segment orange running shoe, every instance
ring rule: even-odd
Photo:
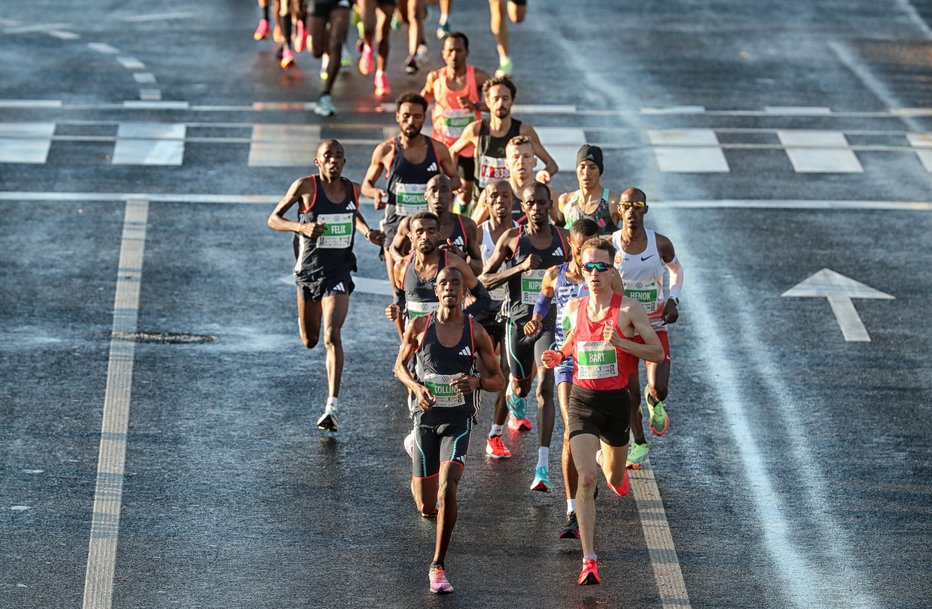
[[[511,451],[505,446],[501,436],[491,436],[487,438],[487,445],[485,451],[488,456],[494,459],[501,459],[510,458],[512,455]]]
[[[375,94],[378,96],[386,96],[391,94],[391,88],[388,81],[387,74],[383,71],[377,69],[375,76]]]
[[[591,559],[584,559],[582,569],[578,579],[578,585],[596,585],[601,583],[601,579],[598,572],[598,561]]]
[[[253,35],[254,40],[258,41],[266,38],[269,36],[270,28],[270,24],[268,20],[264,18],[261,18],[256,29]]]
[[[283,70],[287,70],[295,65],[294,54],[291,49],[287,47],[283,49],[280,65]]]
[[[372,48],[364,43],[358,65],[359,70],[362,75],[367,76],[372,73],[375,65]]]

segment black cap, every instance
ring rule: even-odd
[[[588,160],[594,163],[598,167],[601,176],[604,172],[603,159],[603,153],[601,147],[585,144],[579,148],[576,158],[576,167],[583,161]]]

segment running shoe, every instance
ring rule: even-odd
[[[289,48],[283,48],[282,55],[280,65],[283,70],[287,70],[294,66],[295,63],[293,51]]]
[[[487,438],[487,443],[485,451],[488,456],[494,459],[503,459],[510,458],[512,455],[511,451],[506,447],[501,436],[492,436]]]
[[[375,83],[375,95],[380,96],[386,96],[391,94],[391,88],[388,81],[387,74],[383,71],[377,69],[375,76],[374,85]]]
[[[613,486],[606,481],[610,489],[617,495],[622,497],[627,495],[630,489],[630,482],[627,470],[627,468],[624,472],[624,477],[621,484],[618,486]]]
[[[401,29],[403,22],[397,10],[393,13],[390,24],[391,29],[397,31]]]
[[[314,107],[314,112],[321,116],[332,116],[336,113],[330,95],[325,94],[320,96],[318,101]]]
[[[329,66],[329,54],[323,54],[321,61],[321,67],[319,75],[320,79],[324,81],[328,80],[329,75],[327,71]]]
[[[416,440],[414,436],[414,429],[404,438],[403,444],[406,451],[409,456],[412,460],[414,457],[414,451],[416,444]]]
[[[303,22],[299,20],[296,25],[294,40],[294,48],[295,52],[300,53],[305,51],[307,47],[307,39],[308,35],[305,29]]]
[[[495,76],[499,77],[504,76],[511,76],[513,72],[513,65],[511,59],[508,57],[500,57],[500,63],[498,68],[495,73]]]
[[[418,73],[419,69],[418,63],[416,57],[410,54],[406,59],[404,63],[404,71],[408,74],[412,75]]]
[[[667,432],[669,425],[669,419],[666,411],[664,402],[659,401],[654,404],[651,404],[649,392],[649,386],[645,386],[644,394],[649,412],[649,422],[653,435],[662,436]]]
[[[362,75],[367,76],[374,70],[375,64],[372,50],[370,46],[363,43],[361,54],[358,64],[358,69]]]
[[[642,444],[634,443],[630,446],[626,464],[627,467],[633,469],[639,469],[647,457],[649,452],[649,446],[646,442]]]
[[[562,539],[576,539],[580,536],[577,518],[575,512],[571,512],[566,515],[566,519],[564,525],[557,536]]]
[[[342,68],[347,68],[351,67],[353,62],[352,57],[352,53],[349,48],[346,42],[344,41],[343,51],[341,55],[341,62],[340,64]]]
[[[436,32],[436,37],[441,40],[450,34],[451,30],[448,23],[439,23]]]
[[[422,43],[418,45],[418,47],[414,57],[418,62],[423,63],[428,59],[429,49],[426,44]]]
[[[527,432],[532,430],[532,424],[530,420],[525,417],[519,418],[509,415],[508,420],[508,428],[517,432]]]
[[[435,594],[448,593],[453,592],[453,588],[449,581],[446,579],[444,568],[438,565],[434,565],[429,569],[430,592]]]
[[[268,37],[270,32],[270,24],[268,20],[269,19],[261,18],[256,29],[253,35],[254,40],[258,41],[264,39]]]
[[[516,419],[523,419],[526,415],[527,407],[526,398],[517,396],[514,392],[513,384],[509,380],[506,392],[506,406],[510,414]]]
[[[535,476],[530,486],[530,490],[543,492],[547,493],[552,492],[552,486],[549,480],[548,472],[548,468],[542,465],[537,467],[535,471]]]
[[[336,414],[324,411],[326,412],[318,419],[316,426],[320,429],[325,431],[336,432],[338,431],[338,420]]]
[[[282,33],[281,27],[276,23],[273,33],[273,39],[276,44],[282,44],[284,41],[284,37]]]
[[[578,585],[596,585],[601,583],[601,579],[598,573],[598,561],[591,559],[584,559],[582,569],[578,579]]]

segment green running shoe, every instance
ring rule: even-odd
[[[630,446],[626,464],[627,467],[633,469],[639,469],[647,457],[649,452],[649,446],[646,442],[643,444],[634,443]]]
[[[513,63],[509,57],[500,58],[500,63],[498,68],[495,73],[496,76],[505,76],[510,77],[513,72]]]
[[[646,386],[644,392],[645,401],[647,404],[649,412],[649,422],[653,435],[662,436],[667,432],[669,425],[669,419],[667,415],[664,402],[659,402],[651,404],[649,391],[649,387]]]

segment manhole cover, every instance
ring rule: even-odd
[[[146,332],[141,332],[128,333],[120,332],[111,333],[111,338],[117,339],[130,340],[147,343],[174,344],[180,344],[203,343],[212,342],[217,340],[217,336],[176,333],[166,333]]]

